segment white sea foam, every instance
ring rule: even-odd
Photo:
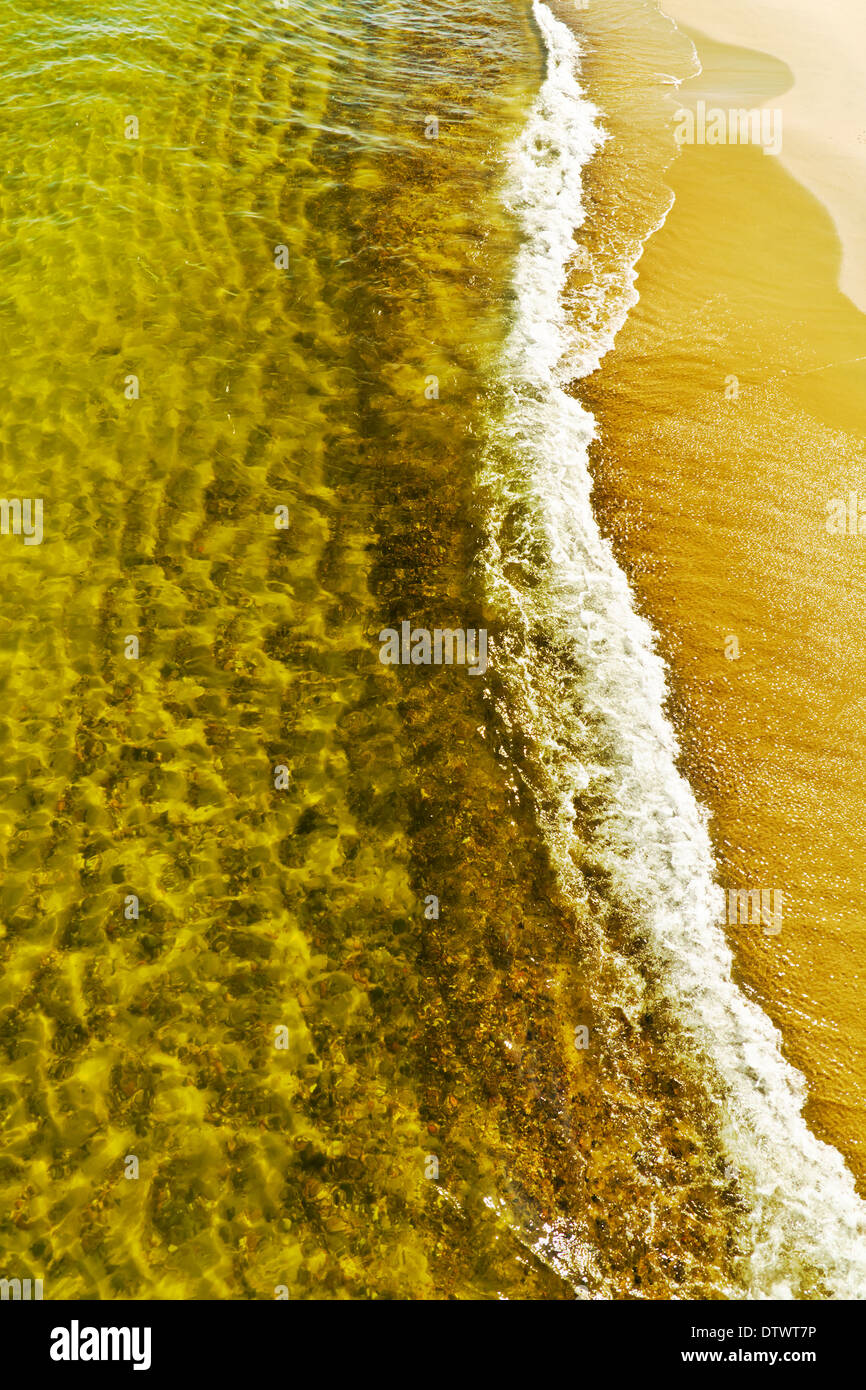
[[[806,1083],[781,1055],[781,1037],[766,1015],[733,984],[731,954],[720,924],[724,914],[704,813],[678,769],[676,736],[664,713],[666,680],[650,627],[636,612],[628,585],[592,515],[587,449],[596,429],[593,418],[563,388],[578,372],[575,354],[582,349],[563,302],[575,233],[583,221],[581,170],[606,137],[579,85],[580,51],[576,37],[538,0],[532,7],[548,51],[546,79],[510,158],[506,199],[525,233],[515,272],[518,312],[502,360],[507,407],[492,431],[490,464],[484,481],[494,499],[486,567],[491,594],[513,621],[501,654],[521,721],[544,756],[544,786],[536,789],[551,850],[567,889],[578,898],[585,892],[574,854],[577,803],[584,835],[589,820],[596,858],[609,876],[615,894],[645,925],[661,984],[703,1060],[709,1090],[719,1098],[721,1139],[751,1207],[750,1253],[743,1292],[750,1297],[796,1298],[823,1285],[833,1297],[866,1297],[866,1210],[839,1153],[813,1136],[802,1117]],[[591,370],[611,343],[628,303],[621,295],[602,337],[584,357],[583,370]],[[568,1262],[567,1242],[560,1242],[560,1264]],[[634,284],[630,266],[618,284]]]

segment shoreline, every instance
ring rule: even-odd
[[[697,32],[719,43],[759,51],[787,65],[794,80],[789,90],[771,99],[782,114],[783,138],[779,158],[785,168],[822,203],[831,216],[841,244],[838,286],[862,312],[866,312],[866,108],[858,112],[860,81],[853,55],[866,49],[866,11],[853,7],[843,16],[822,12],[820,26],[816,26],[814,6],[800,0],[729,0],[724,13],[710,0],[659,0],[660,11],[694,42]]]
[[[789,89],[791,73],[777,57],[680,30],[657,6],[624,2],[588,16],[587,88],[612,138],[586,169],[585,201],[592,213],[579,235],[608,284],[611,261],[641,222],[646,229],[634,276],[636,299],[597,369],[575,376],[569,389],[598,425],[590,450],[593,514],[627,581],[637,613],[649,621],[666,674],[664,711],[679,745],[677,765],[707,817],[717,884],[725,896],[717,919],[734,959],[733,982],[773,1028],[784,1067],[765,1068],[745,1020],[726,1050],[716,1045],[725,1006],[724,970],[691,936],[675,945],[675,964],[694,960],[694,984],[676,988],[675,999],[704,1000],[718,1076],[744,1083],[733,1105],[728,1090],[717,1108],[736,1186],[749,1211],[747,1287],[759,1298],[861,1297],[866,1261],[865,1030],[859,1012],[866,934],[854,865],[863,852],[866,798],[852,772],[866,756],[858,715],[866,703],[866,656],[858,618],[866,592],[866,562],[854,542],[838,542],[825,531],[826,506],[854,489],[866,442],[866,318],[838,286],[839,236],[828,210],[791,170],[750,143],[673,144],[671,111],[701,96],[709,105],[756,106]],[[726,921],[730,897],[774,888],[785,901],[782,933],[767,935],[755,923]],[[654,232],[647,195],[660,181],[674,197],[666,216]],[[593,334],[592,302],[587,294],[575,310],[586,310]]]
[[[681,767],[709,816],[719,883],[726,891],[773,886],[786,893],[786,922],[779,938],[728,926],[737,982],[782,1032],[784,1056],[808,1082],[804,1117],[813,1134],[840,1153],[863,1190],[866,1174],[862,1127],[866,1090],[862,1062],[866,1041],[858,1015],[858,965],[866,956],[866,938],[850,862],[866,812],[863,795],[849,775],[861,749],[855,716],[864,698],[862,641],[852,619],[866,589],[866,567],[855,547],[833,542],[824,527],[826,502],[854,487],[866,437],[863,315],[837,287],[838,236],[827,210],[789,170],[754,147],[685,145],[665,173],[675,199],[664,224],[646,240],[637,268],[638,299],[600,368],[573,385],[599,426],[592,452],[593,508],[642,612],[652,624],[669,679],[668,710],[682,750]],[[691,96],[729,92],[747,106],[750,92],[779,90],[779,61],[698,35],[701,72],[683,84]],[[592,200],[602,206],[623,181],[603,153],[590,170]],[[628,88],[612,121],[629,141]],[[801,1181],[788,1174],[781,1184],[796,1206]],[[840,716],[839,683],[851,696]]]

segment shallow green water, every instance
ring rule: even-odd
[[[425,1294],[484,1277],[454,1227],[465,1219],[424,1173],[439,1148],[448,1077],[423,1061],[417,954],[424,949],[423,893],[410,839],[430,793],[410,791],[420,693],[404,709],[377,658],[375,635],[391,611],[464,623],[463,574],[473,535],[465,507],[473,454],[471,422],[514,232],[490,221],[490,190],[503,142],[515,129],[541,56],[519,11],[461,6],[315,5],[299,12],[250,2],[207,12],[188,4],[128,6],[5,6],[0,27],[5,66],[2,138],[2,472],[4,495],[44,498],[44,544],[4,535],[2,849],[4,1116],[3,1262],[46,1278],[46,1297],[224,1296]],[[496,1284],[539,1277],[514,1259],[513,1241],[496,1271]],[[440,377],[439,401],[424,398],[429,374]],[[275,528],[274,508],[289,506],[289,529]],[[274,789],[275,766],[288,767],[288,790]],[[128,894],[140,898],[139,920],[124,915]]]

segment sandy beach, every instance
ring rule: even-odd
[[[780,59],[790,69],[792,86],[772,103],[782,111],[784,132],[781,161],[828,208],[839,234],[843,250],[839,281],[842,291],[866,311],[866,108],[860,67],[866,44],[866,10],[854,0],[840,0],[817,11],[807,0],[728,0],[721,6],[713,0],[664,0],[660,8],[685,30],[697,30],[719,42],[759,50]]]
[[[862,765],[865,656],[862,631],[866,570],[859,536],[832,534],[824,524],[832,501],[863,490],[866,320],[856,304],[863,301],[863,245],[848,238],[841,283],[839,230],[860,216],[861,182],[852,172],[834,182],[824,148],[842,147],[850,124],[843,87],[854,66],[847,56],[838,83],[830,80],[832,43],[843,45],[842,28],[806,34],[774,4],[747,16],[745,6],[730,7],[723,31],[703,2],[669,5],[695,44],[702,71],[679,86],[676,103],[750,107],[764,100],[785,105],[784,158],[768,157],[755,146],[686,144],[666,173],[674,205],[637,262],[637,302],[600,370],[575,386],[600,426],[594,457],[594,506],[659,641],[670,675],[673,710],[690,782],[710,814],[718,874],[725,889],[772,884],[786,895],[785,926],[777,940],[728,924],[739,977],[782,1031],[785,1054],[807,1078],[807,1119],[818,1136],[838,1147],[861,1184],[866,1180],[866,1037],[861,1012],[866,930],[855,865],[863,861],[866,800],[854,770]],[[590,172],[600,202],[632,174],[614,167],[616,145],[627,149],[635,123],[624,81],[611,85],[605,117],[614,139]],[[849,172],[863,161],[853,140],[844,148]],[[787,92],[787,64],[797,77]]]

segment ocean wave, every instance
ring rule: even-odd
[[[581,89],[579,40],[540,0],[532,8],[547,49],[547,74],[519,140],[509,153],[504,198],[524,234],[514,273],[517,311],[502,356],[500,409],[491,425],[489,461],[481,482],[492,499],[489,543],[483,560],[488,593],[507,620],[497,659],[508,686],[510,707],[539,754],[535,803],[561,881],[579,908],[590,902],[576,851],[578,836],[589,838],[612,894],[643,926],[657,984],[692,1041],[716,1110],[720,1137],[750,1212],[746,1266],[737,1271],[736,1297],[866,1297],[866,1208],[838,1151],[814,1137],[802,1117],[806,1082],[781,1054],[782,1035],[733,982],[732,956],[723,931],[724,899],[716,880],[706,815],[678,768],[677,738],[665,713],[666,675],[649,624],[637,613],[627,581],[593,518],[588,452],[596,421],[565,389],[570,380],[595,368],[635,300],[633,263],[607,284],[608,309],[592,339],[570,317],[566,286],[578,250],[574,234],[584,221],[583,168],[607,139],[596,109]],[[645,986],[633,962],[617,960],[624,1009],[637,1013]],[[562,1268],[569,1267],[569,1233],[551,1228],[544,1253]]]

